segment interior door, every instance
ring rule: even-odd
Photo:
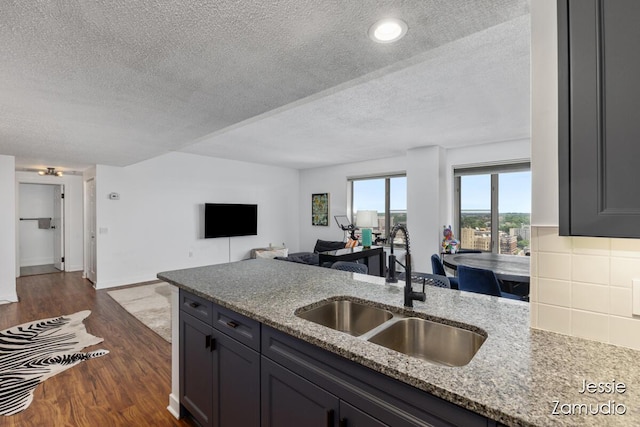
[[[54,201],[53,199],[54,210],[51,226],[53,229],[54,234],[53,241],[54,265],[56,269],[63,271],[65,270],[64,261],[64,185],[54,185]]]
[[[96,192],[95,179],[92,178],[86,181],[86,185],[85,189],[86,193],[86,211],[87,215],[86,219],[87,235],[89,240],[88,244],[86,274],[86,278],[95,284],[97,279],[96,266],[97,266],[96,245]]]

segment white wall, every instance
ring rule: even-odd
[[[559,219],[558,144],[558,100],[557,23],[556,0],[538,0],[531,3],[531,77],[532,81],[531,102],[532,122],[531,126],[532,142],[532,225],[549,226],[558,226]]]
[[[285,243],[292,250],[298,250],[299,195],[299,176],[296,170],[180,153],[171,153],[127,167],[96,166],[96,189],[98,275],[96,287],[103,288],[155,279],[158,272],[176,269],[248,259],[251,248]],[[202,239],[202,209],[205,202],[258,203],[258,235],[228,238]],[[108,193],[120,193],[120,200],[109,200]]]
[[[50,176],[41,176],[34,172],[14,172],[15,176],[16,206],[12,206],[16,215],[18,215],[17,209],[20,204],[20,193],[19,184],[23,183],[64,185],[65,191],[65,228],[64,232],[65,264],[65,271],[83,271],[83,265],[84,249],[83,242],[83,184],[82,177],[78,175],[63,175],[62,177]],[[20,253],[17,249],[20,238],[18,234],[16,242],[16,253]],[[17,270],[19,273],[19,265],[16,265]]]
[[[16,214],[15,203],[16,199],[15,186],[15,158],[11,156],[0,155],[0,194],[4,202],[0,204],[0,303],[13,302],[17,301],[16,288]]]
[[[640,316],[632,316],[632,279],[640,279],[640,239],[622,239],[558,236],[558,175],[557,132],[558,128],[557,107],[558,97],[556,0],[538,0],[531,3],[532,27],[532,176],[533,192],[531,290],[531,323],[532,327],[632,348],[640,350]]]
[[[317,239],[328,240],[343,240],[344,234],[334,220],[334,215],[347,215],[348,186],[347,179],[355,177],[406,172],[406,159],[405,156],[386,159],[352,163],[320,168],[300,170],[300,217],[296,220],[299,222],[300,236],[300,251],[312,251]],[[311,195],[315,193],[325,193],[329,193],[330,197],[329,226],[311,226]]]
[[[412,266],[413,271],[431,272],[430,256],[439,251],[442,218],[444,208],[447,204],[445,169],[445,151],[442,147],[433,146],[408,150],[406,161],[407,165],[407,227],[409,231]]]
[[[39,229],[37,220],[19,220],[19,267],[54,264],[54,229]],[[54,218],[54,185],[38,184],[19,184],[19,218]]]

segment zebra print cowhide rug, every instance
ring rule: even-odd
[[[0,415],[13,415],[26,409],[32,401],[35,388],[43,381],[85,360],[105,355],[109,351],[101,349],[85,353],[79,351],[85,347],[101,343],[103,339],[92,335],[87,332],[82,321],[90,315],[91,311],[85,310],[73,314],[22,324],[0,332]]]

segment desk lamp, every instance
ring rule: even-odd
[[[359,210],[356,214],[356,224],[362,231],[362,244],[364,248],[369,248],[372,244],[372,228],[378,228],[378,212],[374,210]]]

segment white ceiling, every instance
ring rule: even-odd
[[[450,147],[529,138],[529,63],[530,37],[528,0],[466,0],[362,1],[274,0],[265,1],[201,0],[197,1],[105,0],[70,2],[61,0],[48,2],[0,2],[0,154],[16,156],[17,167],[55,166],[64,169],[83,169],[93,164],[125,166],[172,151],[177,151],[298,168],[303,168],[400,155],[412,147],[435,145]],[[366,37],[370,24],[383,17],[403,18],[409,26],[408,34],[396,44],[376,44]]]

